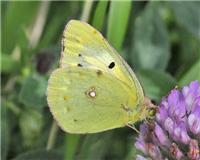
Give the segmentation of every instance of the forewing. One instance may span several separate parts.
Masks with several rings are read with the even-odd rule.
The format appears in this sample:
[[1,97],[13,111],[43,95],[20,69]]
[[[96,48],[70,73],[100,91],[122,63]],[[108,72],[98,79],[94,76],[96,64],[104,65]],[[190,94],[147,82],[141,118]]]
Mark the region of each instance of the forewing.
[[99,69],[111,74],[126,84],[131,88],[132,88],[132,92],[137,92],[137,96],[143,97],[143,92],[141,87],[139,83],[134,74],[128,65],[117,53],[97,30],[88,24],[80,21],[75,20],[71,20],[67,25],[65,29],[63,34],[62,45],[62,50],[61,67],[72,66],[76,66],[88,68]]
[[66,68],[60,68],[54,71],[50,77],[47,92],[47,98],[50,109],[54,117],[63,130],[72,133],[91,133],[98,132],[114,128],[125,126],[127,123],[132,122],[139,120],[139,112],[136,107],[136,96],[132,94],[130,88],[119,80],[114,77],[106,72],[99,70],[93,69],[89,69],[74,67],[68,67]]

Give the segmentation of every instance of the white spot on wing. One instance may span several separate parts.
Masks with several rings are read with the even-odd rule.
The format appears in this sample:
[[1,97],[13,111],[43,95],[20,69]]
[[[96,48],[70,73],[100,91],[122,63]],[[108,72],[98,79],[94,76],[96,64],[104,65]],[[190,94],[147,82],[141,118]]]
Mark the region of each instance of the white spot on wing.
[[89,95],[94,98],[96,96],[96,92],[95,91],[91,91],[90,93],[89,91]]

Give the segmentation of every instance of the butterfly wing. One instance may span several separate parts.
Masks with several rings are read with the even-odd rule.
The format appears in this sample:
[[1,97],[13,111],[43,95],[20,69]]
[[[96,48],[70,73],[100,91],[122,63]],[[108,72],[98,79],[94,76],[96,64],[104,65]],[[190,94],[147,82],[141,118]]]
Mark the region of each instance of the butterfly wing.
[[47,94],[47,100],[51,111],[54,117],[57,121],[61,128],[67,132],[74,133],[93,133],[124,126],[129,123],[133,123],[141,118],[142,115],[136,106],[136,97],[132,95],[132,90],[125,84],[110,74],[104,71],[97,69],[91,69],[75,67],[64,67],[58,69],[54,71],[50,77],[48,85]]
[[75,20],[71,20],[67,25],[65,29],[63,34],[62,45],[62,50],[61,67],[72,66],[77,66],[87,68],[100,69],[114,76],[120,80],[131,88],[132,88],[132,94],[137,97],[136,99],[138,104],[143,102],[143,92],[142,88],[135,75],[128,65],[120,56],[109,44],[100,33],[94,28],[88,24],[80,21]]
[[145,114],[143,103],[144,96],[143,95],[143,91],[138,81],[130,67],[128,65],[108,43],[98,31],[89,25],[83,22],[72,20],[67,24],[64,32],[62,41],[61,68],[54,71],[50,78],[47,91],[47,98],[50,109],[55,118],[59,124],[65,131],[73,133],[93,133],[115,128],[121,127],[129,123],[134,123],[134,122],[144,118]]

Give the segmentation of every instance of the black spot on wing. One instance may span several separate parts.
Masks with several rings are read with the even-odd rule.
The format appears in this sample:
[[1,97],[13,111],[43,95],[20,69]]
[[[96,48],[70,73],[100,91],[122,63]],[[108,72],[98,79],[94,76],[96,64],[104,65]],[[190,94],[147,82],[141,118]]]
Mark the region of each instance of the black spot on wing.
[[97,72],[96,72],[98,76],[102,75],[103,74],[101,70],[97,70]]
[[64,96],[63,98],[65,101],[68,100],[68,96]]
[[82,67],[83,65],[79,63],[77,65],[78,67]]
[[110,69],[114,68],[115,64],[116,63],[112,62],[108,65],[109,70]]

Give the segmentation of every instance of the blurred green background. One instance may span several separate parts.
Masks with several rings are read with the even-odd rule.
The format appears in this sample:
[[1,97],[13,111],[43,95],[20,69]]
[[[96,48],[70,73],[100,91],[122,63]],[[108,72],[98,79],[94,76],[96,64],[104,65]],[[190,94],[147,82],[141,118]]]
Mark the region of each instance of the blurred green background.
[[122,128],[91,135],[74,135],[65,133],[56,127],[48,108],[45,95],[48,77],[53,70],[58,67],[61,48],[61,41],[62,33],[66,23],[71,19],[80,19],[86,21],[98,29],[127,61],[134,70],[144,88],[145,94],[158,104],[162,96],[166,95],[175,85],[182,86],[187,84],[193,80],[200,80],[200,2],[166,2],[152,1],[148,2],[114,1],[86,1],[51,2],[49,1],[25,2],[3,1],[1,4],[1,79],[1,153],[2,159],[29,160],[41,160],[48,159],[57,160],[84,159],[88,160],[93,159],[135,159],[136,153],[134,142],[137,135],[134,130],[127,128]]

